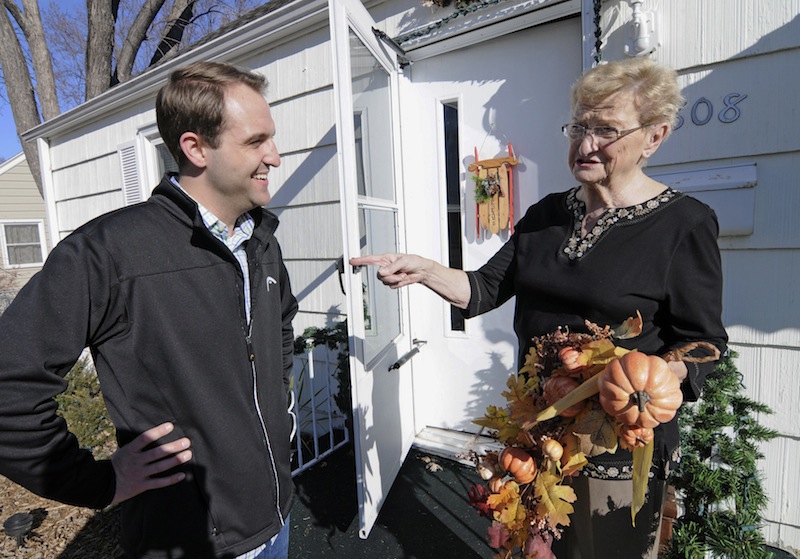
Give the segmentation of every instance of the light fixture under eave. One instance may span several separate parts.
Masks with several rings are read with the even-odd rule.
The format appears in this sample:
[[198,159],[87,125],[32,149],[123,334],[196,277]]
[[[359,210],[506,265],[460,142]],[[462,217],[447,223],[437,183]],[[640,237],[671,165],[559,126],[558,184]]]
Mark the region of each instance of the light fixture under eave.
[[660,45],[658,38],[656,21],[657,15],[655,12],[647,11],[643,11],[641,6],[644,0],[630,0],[631,5],[633,12],[629,23],[630,35],[626,43],[624,50],[626,55],[631,56],[645,56],[653,52]]

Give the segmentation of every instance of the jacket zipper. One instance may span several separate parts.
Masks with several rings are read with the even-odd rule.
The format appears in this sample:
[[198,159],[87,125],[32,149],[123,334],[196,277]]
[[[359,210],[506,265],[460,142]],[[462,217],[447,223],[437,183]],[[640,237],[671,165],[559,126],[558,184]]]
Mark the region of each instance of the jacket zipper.
[[[258,386],[254,352],[252,346],[251,330],[252,328],[252,305],[251,308],[251,320],[248,326],[246,340],[253,382],[253,396],[254,406],[260,421],[266,447],[268,452],[274,478],[276,498],[276,510],[282,527],[285,523],[280,506],[280,487],[274,455],[272,450],[266,425],[262,413],[258,399]],[[252,302],[252,293],[251,295],[251,304]]]
[[258,289],[252,289],[252,285],[257,285],[261,279],[258,273],[259,263],[257,258],[248,256],[247,261],[249,268],[250,288],[250,311],[247,320],[247,331],[245,339],[247,347],[248,357],[250,362],[253,388],[253,403],[258,416],[270,462],[274,481],[276,501],[275,507],[281,526],[286,523],[280,507],[280,486],[274,454],[271,446],[268,432],[258,398],[258,383],[254,352],[252,342],[252,329],[253,317]]

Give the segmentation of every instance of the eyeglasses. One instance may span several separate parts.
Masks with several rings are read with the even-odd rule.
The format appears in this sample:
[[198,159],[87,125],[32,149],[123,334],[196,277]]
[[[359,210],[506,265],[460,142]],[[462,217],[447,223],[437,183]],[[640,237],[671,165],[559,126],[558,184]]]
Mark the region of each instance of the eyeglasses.
[[648,125],[643,125],[633,128],[625,130],[619,130],[613,127],[607,126],[601,126],[589,127],[575,123],[562,126],[563,135],[571,140],[582,140],[587,134],[591,134],[599,143],[610,143],[636,131],[646,127]]

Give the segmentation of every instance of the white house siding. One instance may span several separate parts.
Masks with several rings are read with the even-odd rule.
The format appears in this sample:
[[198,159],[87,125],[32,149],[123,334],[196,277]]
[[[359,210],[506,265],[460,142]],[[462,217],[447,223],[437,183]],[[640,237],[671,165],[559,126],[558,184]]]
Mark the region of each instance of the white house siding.
[[268,98],[276,125],[276,142],[282,155],[280,167],[273,169],[270,176],[272,197],[269,208],[280,216],[281,224],[277,233],[300,310],[294,321],[295,332],[300,333],[309,326],[328,326],[345,318],[345,299],[340,287],[336,263],[342,255],[341,209],[336,158],[335,117],[333,91],[332,56],[328,28],[324,27],[237,62],[265,74],[269,82]]
[[[749,197],[743,197],[741,189],[694,193],[717,209],[723,234],[720,240],[724,270],[724,319],[748,395],[772,407],[774,414],[759,417],[761,423],[782,433],[779,438],[761,446],[765,459],[759,463],[770,502],[766,511],[765,539],[783,546],[800,549],[800,481],[796,474],[800,456],[800,388],[795,378],[800,364],[800,309],[796,286],[800,278],[800,237],[795,222],[800,200],[796,179],[800,161],[799,112],[794,93],[800,83],[800,1],[794,0],[645,0],[641,9],[657,13],[660,44],[653,57],[679,71],[687,105],[681,113],[685,123],[661,149],[651,163],[651,173],[685,173],[688,178],[703,173],[706,169],[719,167],[722,175],[732,165],[755,165],[756,182]],[[605,2],[601,24],[605,41],[604,59],[622,58],[631,11],[627,1]],[[734,214],[751,219],[752,233],[724,235]],[[726,107],[724,97],[738,93],[738,119],[727,124],[718,117]],[[703,125],[711,106],[714,113]],[[736,109],[728,109],[727,117],[733,117]],[[692,122],[692,108],[699,124]]]
[[[123,206],[121,166],[117,148],[121,144],[135,140],[139,130],[154,123],[153,100],[128,107],[119,112],[83,126],[53,140],[50,146],[50,157],[53,185],[53,202],[57,219],[57,234],[59,241],[84,223],[102,214]],[[145,191],[151,190],[154,185],[145,186]]]

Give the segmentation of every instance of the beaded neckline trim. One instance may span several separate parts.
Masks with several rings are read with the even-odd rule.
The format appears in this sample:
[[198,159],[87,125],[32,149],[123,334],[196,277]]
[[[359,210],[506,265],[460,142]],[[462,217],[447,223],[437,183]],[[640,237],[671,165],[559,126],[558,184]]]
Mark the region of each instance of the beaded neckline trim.
[[622,225],[636,221],[652,213],[677,198],[680,193],[674,189],[670,188],[653,198],[643,203],[623,208],[610,208],[600,217],[592,229],[585,237],[581,237],[581,229],[585,214],[585,204],[576,197],[578,188],[574,188],[567,193],[566,201],[568,210],[573,216],[573,225],[570,237],[566,239],[562,247],[562,252],[567,255],[570,260],[580,259],[586,254],[617,224]]

